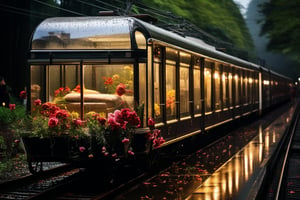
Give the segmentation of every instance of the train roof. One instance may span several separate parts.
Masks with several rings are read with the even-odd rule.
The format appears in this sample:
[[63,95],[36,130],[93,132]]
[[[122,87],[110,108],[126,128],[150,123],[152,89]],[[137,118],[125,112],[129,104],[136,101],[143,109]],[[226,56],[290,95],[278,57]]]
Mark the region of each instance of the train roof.
[[[114,46],[112,42],[109,46],[109,48],[113,49],[122,47],[124,49],[131,49],[131,32],[136,29],[140,30],[145,36],[148,42],[155,41],[162,42],[171,46],[176,46],[188,51],[195,52],[199,54],[238,66],[256,70],[271,71],[258,65],[230,55],[223,52],[219,51],[214,47],[197,38],[183,36],[156,26],[133,17],[111,16],[93,16],[91,17],[59,17],[49,18],[43,21],[36,29],[33,35],[32,42],[32,50],[43,49],[43,50],[66,49],[73,49],[82,50],[93,49],[97,50],[104,46],[103,43],[109,39],[113,38],[114,42],[119,45]],[[95,45],[94,41],[99,41],[99,45]],[[60,41],[55,41],[53,46],[53,38]],[[67,43],[66,40],[76,41]],[[51,39],[52,44],[49,45]],[[93,39],[93,43],[89,42]]]

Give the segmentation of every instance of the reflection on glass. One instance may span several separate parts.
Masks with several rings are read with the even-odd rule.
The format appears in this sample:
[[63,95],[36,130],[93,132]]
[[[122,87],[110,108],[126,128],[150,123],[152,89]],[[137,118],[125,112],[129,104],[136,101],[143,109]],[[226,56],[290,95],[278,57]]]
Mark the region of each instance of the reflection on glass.
[[184,66],[186,65],[180,64],[182,65],[180,68],[180,116],[182,117],[189,116],[190,107],[189,102],[189,66]]
[[[133,90],[133,64],[124,64],[122,65],[83,65],[83,88],[81,88],[80,82],[81,78],[80,65],[58,65],[36,66],[31,66],[31,100],[33,101],[39,98],[44,102],[54,103],[61,108],[66,109],[70,112],[80,116],[82,110],[81,106],[81,102],[83,99],[84,112],[95,112],[102,113],[105,117],[109,112],[113,112],[117,109],[126,108],[134,109]],[[41,95],[41,88],[45,88],[45,95]],[[81,90],[83,94],[83,98],[81,95]],[[46,83],[45,87],[42,86]]]
[[63,18],[51,18],[47,19],[40,24],[37,28],[33,36],[32,49],[131,49],[129,29],[131,23],[129,19],[114,18],[106,17],[88,17],[84,18],[70,17]]
[[161,63],[156,63],[155,62],[153,71],[154,77],[153,76],[154,80],[153,79],[154,85],[154,118],[156,122],[161,122],[162,120],[162,116],[161,99],[161,94],[160,89],[161,91],[160,84],[160,71]]
[[200,114],[201,114],[201,94],[200,87],[201,89],[200,84],[200,67],[196,66],[194,66],[194,72],[193,70],[194,74],[194,111],[195,115]]
[[214,74],[214,81],[215,89],[214,87],[215,95],[215,109],[217,110],[221,109],[221,95],[220,97],[221,93],[221,80],[220,75],[218,71],[215,71]]
[[211,97],[212,88],[211,75],[211,69],[207,68],[205,68],[204,71],[204,90],[205,96],[204,94],[205,98],[205,112],[210,112],[212,108],[211,107],[211,100],[212,102]]
[[176,69],[175,65],[166,65],[166,110],[167,120],[170,120],[175,119],[176,106],[175,101],[176,103]]

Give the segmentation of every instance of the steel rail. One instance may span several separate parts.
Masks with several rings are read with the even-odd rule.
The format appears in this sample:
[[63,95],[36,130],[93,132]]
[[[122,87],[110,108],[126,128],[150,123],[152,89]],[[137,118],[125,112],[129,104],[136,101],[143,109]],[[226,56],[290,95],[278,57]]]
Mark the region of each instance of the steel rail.
[[282,166],[280,175],[276,192],[275,199],[278,200],[279,200],[281,191],[282,189],[282,184],[284,176],[286,172],[287,161],[289,156],[290,152],[291,145],[294,137],[295,131],[299,123],[300,113],[299,108],[298,110],[295,122],[293,125],[291,132],[291,133],[285,154]]

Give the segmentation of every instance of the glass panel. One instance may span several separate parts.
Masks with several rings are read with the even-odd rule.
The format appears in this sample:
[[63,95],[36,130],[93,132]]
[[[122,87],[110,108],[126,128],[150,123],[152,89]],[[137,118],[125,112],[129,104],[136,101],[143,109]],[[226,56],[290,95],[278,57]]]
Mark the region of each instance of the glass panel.
[[204,90],[205,106],[205,112],[210,112],[211,110],[211,99],[212,91],[211,93],[212,88],[211,75],[211,69],[209,68],[205,68],[204,71]]
[[143,115],[143,117],[141,116],[140,115],[141,123],[144,126],[146,126],[147,121],[146,120],[146,107],[145,109],[146,97],[146,64],[144,63],[140,63],[139,66],[139,103],[138,107],[143,110],[139,110]]
[[248,94],[249,98],[248,96],[249,102],[249,103],[253,103],[253,97],[254,99],[253,94],[253,88],[254,90],[253,85],[254,87],[253,82],[253,76],[251,72],[251,75],[248,80],[249,84],[248,83],[249,88],[248,86],[249,90],[248,89],[249,93]]
[[66,109],[70,112],[73,112],[80,116],[80,110],[81,112],[80,103],[81,96],[80,93],[80,81],[79,76],[80,72],[79,70],[79,66],[75,65],[48,65],[48,93],[46,101],[51,102],[57,104],[61,108]]
[[127,64],[129,65],[84,65],[84,85],[85,87],[83,92],[84,98],[84,108],[85,114],[92,111],[106,114],[113,112],[117,109],[126,108],[134,109],[133,84],[133,65]]
[[139,31],[136,31],[135,34],[135,38],[138,49],[146,49],[146,39],[144,35]]
[[215,110],[220,110],[221,108],[221,80],[219,68],[220,67],[216,66],[214,74],[214,81],[215,85],[214,83],[215,88],[214,92],[215,98]]
[[154,95],[152,92],[154,89],[154,85],[153,74],[154,74],[152,70],[153,58],[153,48],[154,47],[150,46],[149,47],[147,50],[147,55],[148,59],[147,66],[147,73],[148,81],[147,88],[148,86],[147,104],[147,114],[146,118],[150,117],[151,118],[155,118],[155,114],[153,114],[153,110],[154,103],[152,97],[153,99]]
[[[244,74],[242,78],[241,76],[241,81],[242,95],[242,103],[245,103],[243,104],[247,103],[247,75]],[[246,73],[245,71],[244,73]]]
[[223,102],[223,108],[227,108],[228,106],[228,88],[227,90],[228,82],[228,76],[226,72],[223,72],[222,77],[222,86]]
[[154,63],[154,82],[154,111],[155,121],[157,122],[161,122],[162,120],[162,114],[161,99],[161,95],[160,72],[161,64],[159,63]]
[[201,114],[201,95],[200,78],[200,73],[201,75],[200,67],[196,66],[194,66],[194,113],[197,114]]
[[71,17],[66,17],[64,18],[51,18],[47,19],[40,24],[37,28],[33,36],[32,49],[130,49],[131,47],[129,30],[130,24],[129,26],[130,21],[128,19],[116,18],[110,18],[88,17],[83,18]]
[[31,98],[30,96],[31,105],[35,105],[33,104],[35,100],[39,99],[43,102],[45,102],[45,98],[44,100],[45,94],[45,84],[44,86],[45,80],[45,67],[42,65],[32,65],[31,68],[30,73],[31,79]]
[[181,66],[180,69],[180,115],[181,117],[188,116],[189,114],[190,109],[189,104],[189,70],[188,66]]
[[233,89],[232,79],[232,75],[230,72],[228,75],[228,92],[229,102],[229,106],[233,106],[233,91],[232,93]]
[[172,63],[176,63],[176,62],[178,55],[178,51],[174,49],[166,47],[166,58],[167,62],[170,61]]
[[249,94],[248,96],[249,90],[248,86],[249,88],[248,81],[248,75],[245,75],[244,80],[244,90],[245,102],[243,103],[249,103],[249,98],[248,100]]
[[173,65],[166,65],[166,108],[167,120],[170,120],[175,119],[176,113],[176,103],[175,105],[176,97],[176,67]]
[[59,65],[52,65],[50,66],[49,67],[49,76],[48,74],[49,80],[49,86],[48,84],[49,90],[49,95],[47,99],[47,101],[54,102],[58,101],[57,97],[61,94],[59,94],[56,93],[56,90],[59,90],[61,87],[65,87],[63,86],[62,86],[61,75],[61,66]]
[[234,77],[235,85],[235,104],[238,105],[240,104],[240,97],[239,99],[240,95],[240,91],[239,86],[240,88],[239,79],[239,75],[237,74],[236,73]]
[[[84,112],[87,113],[91,111],[104,114],[102,116],[107,116],[109,112],[113,112],[117,109],[126,108],[134,109],[133,84],[133,65],[83,65],[83,74],[84,85],[83,90]],[[80,69],[79,65],[52,65],[47,67],[49,73],[45,76],[45,74],[41,76],[41,71],[37,68],[32,67],[32,79],[32,88],[37,88],[41,85],[43,81],[40,77],[48,77],[47,81],[48,85],[47,90],[46,101],[48,101],[56,104],[60,107],[66,109],[71,112],[77,113],[79,115],[81,112],[81,93],[82,88],[80,86]],[[41,96],[37,90],[38,89],[32,90],[32,99]]]

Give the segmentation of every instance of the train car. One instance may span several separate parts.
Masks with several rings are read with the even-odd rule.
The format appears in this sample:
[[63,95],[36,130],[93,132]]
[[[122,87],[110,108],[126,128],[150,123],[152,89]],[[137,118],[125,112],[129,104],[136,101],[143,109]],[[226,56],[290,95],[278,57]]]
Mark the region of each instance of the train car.
[[[32,38],[29,58],[28,62],[30,67],[28,91],[28,109],[32,109],[32,105],[35,99],[40,99],[44,102],[62,103],[71,112],[76,112],[83,118],[87,112],[93,111],[102,113],[106,116],[117,109],[126,108],[134,109],[138,105],[144,107],[142,118],[143,127],[147,126],[147,118],[153,118],[166,141],[164,145],[201,133],[212,128],[252,113],[259,113],[273,105],[288,100],[291,80],[263,67],[224,53],[196,38],[179,35],[133,17],[111,16],[97,16],[93,17],[62,17],[45,19],[35,30]],[[84,91],[70,93],[58,99],[54,92],[61,87],[68,87],[74,91],[79,88],[84,88]],[[125,91],[121,95],[116,91],[120,86]]]

